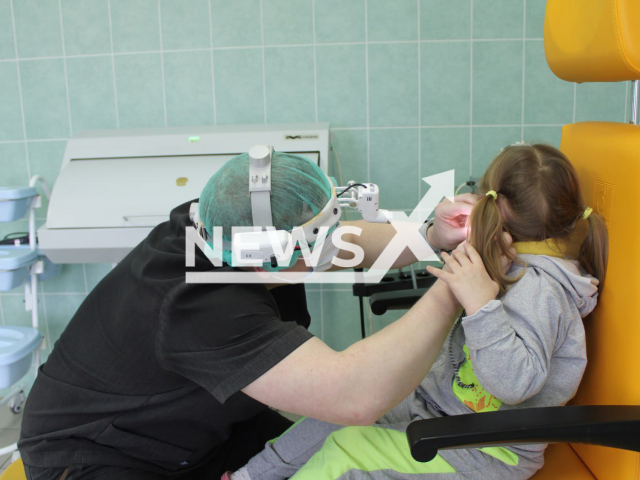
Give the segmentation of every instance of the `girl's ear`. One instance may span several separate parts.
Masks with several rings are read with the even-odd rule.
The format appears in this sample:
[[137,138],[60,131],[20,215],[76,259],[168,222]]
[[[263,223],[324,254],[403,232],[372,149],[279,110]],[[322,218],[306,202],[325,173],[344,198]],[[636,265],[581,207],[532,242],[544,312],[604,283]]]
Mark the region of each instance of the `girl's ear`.
[[504,244],[509,248],[512,245],[513,241],[512,237],[509,232],[503,231],[502,234]]

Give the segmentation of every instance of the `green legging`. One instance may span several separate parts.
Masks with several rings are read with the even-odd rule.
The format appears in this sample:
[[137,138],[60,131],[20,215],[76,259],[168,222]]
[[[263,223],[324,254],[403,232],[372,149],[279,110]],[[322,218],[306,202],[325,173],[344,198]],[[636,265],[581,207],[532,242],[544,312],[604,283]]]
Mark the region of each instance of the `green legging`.
[[444,474],[455,473],[455,469],[440,455],[430,462],[426,463],[417,462],[411,457],[405,433],[400,431],[370,426],[372,427],[345,427],[330,434],[322,446],[291,479],[298,480],[332,480],[340,478],[388,478],[392,475],[401,474],[407,475],[424,474]]
[[356,480],[407,479],[450,480],[467,479],[490,480],[501,478],[515,480],[528,478],[541,466],[541,462],[534,462],[521,458],[512,451],[498,447],[444,451],[429,463],[416,462],[411,456],[405,433],[408,422],[394,423],[384,423],[388,418],[383,418],[377,425],[363,427],[345,427],[311,419],[303,419],[295,424],[281,436],[268,443],[264,451],[252,459],[247,466],[246,472],[252,480],[277,480],[287,478],[295,480]]

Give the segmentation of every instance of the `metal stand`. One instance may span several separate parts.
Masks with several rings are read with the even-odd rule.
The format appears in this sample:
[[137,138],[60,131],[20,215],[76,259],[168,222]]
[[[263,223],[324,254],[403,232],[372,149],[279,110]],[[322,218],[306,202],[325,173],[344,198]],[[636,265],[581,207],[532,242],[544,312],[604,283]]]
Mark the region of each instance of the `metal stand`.
[[[25,310],[32,312],[32,327],[37,331],[39,326],[38,309],[38,275],[44,271],[44,264],[43,260],[38,260],[31,265],[29,280],[24,284],[25,290]],[[11,410],[14,414],[19,414],[26,399],[26,397],[23,385],[19,384],[13,387],[9,394],[0,400],[0,406],[8,405]],[[42,203],[41,196],[37,195],[32,202],[29,211],[29,243],[31,251],[37,251],[37,246],[35,216],[35,209],[41,207]],[[46,347],[44,339],[34,350],[34,356],[32,363],[36,376],[40,363],[40,350]],[[16,443],[0,448],[0,455],[12,453],[12,462],[20,457]],[[39,181],[48,199],[50,197],[50,189],[43,177],[36,175],[30,180],[30,186],[34,187]]]

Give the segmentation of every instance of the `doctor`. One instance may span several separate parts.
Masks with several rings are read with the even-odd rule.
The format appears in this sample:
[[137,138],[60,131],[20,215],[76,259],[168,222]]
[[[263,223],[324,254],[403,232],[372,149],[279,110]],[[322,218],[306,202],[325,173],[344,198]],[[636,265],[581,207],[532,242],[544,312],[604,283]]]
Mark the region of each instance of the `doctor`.
[[[185,269],[185,230],[190,225],[189,202],[172,210],[169,221],[161,224],[100,282],[81,305],[41,369],[25,406],[19,446],[28,479],[158,479],[163,478],[212,479],[245,464],[268,440],[280,434],[291,424],[269,407],[344,425],[368,425],[376,420],[412,392],[429,370],[461,308],[444,283],[438,282],[398,321],[342,351],[336,352],[306,330],[310,322],[303,285],[225,284],[185,284],[185,272],[234,272],[228,264],[216,269],[198,249],[194,268]],[[228,243],[232,226],[252,226],[257,209],[271,216],[272,226],[287,231],[316,222],[324,223],[336,210],[328,207],[336,196],[325,174],[304,158],[275,152],[270,158],[271,189],[267,202],[252,202],[248,179],[255,165],[246,153],[231,160],[211,178],[200,196],[198,210],[199,229],[207,239],[216,226],[222,226]],[[427,240],[436,249],[452,249],[465,238],[464,220],[475,202],[475,196],[464,195],[436,207],[435,219],[426,230]],[[351,222],[362,229],[362,235],[343,239],[365,250],[361,267],[369,268],[396,233],[391,225]],[[416,259],[408,248],[397,260],[394,269],[413,263]],[[307,267],[294,257],[284,271],[300,271]],[[339,258],[353,258],[350,252],[338,252]],[[282,269],[266,262],[263,269]],[[229,264],[231,251],[224,250],[225,259]]]

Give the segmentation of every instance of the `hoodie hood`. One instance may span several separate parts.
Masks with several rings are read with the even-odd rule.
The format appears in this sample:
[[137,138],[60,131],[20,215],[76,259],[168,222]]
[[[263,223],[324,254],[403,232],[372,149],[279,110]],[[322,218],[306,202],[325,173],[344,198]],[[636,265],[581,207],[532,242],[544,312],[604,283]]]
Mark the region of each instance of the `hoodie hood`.
[[[583,271],[578,261],[574,260],[543,255],[521,254],[517,258],[529,268],[535,268],[543,271],[552,277],[562,285],[574,302],[579,311],[582,318],[588,315],[594,309],[597,302],[599,280]],[[509,273],[519,274],[522,267],[518,265],[514,264]]]

